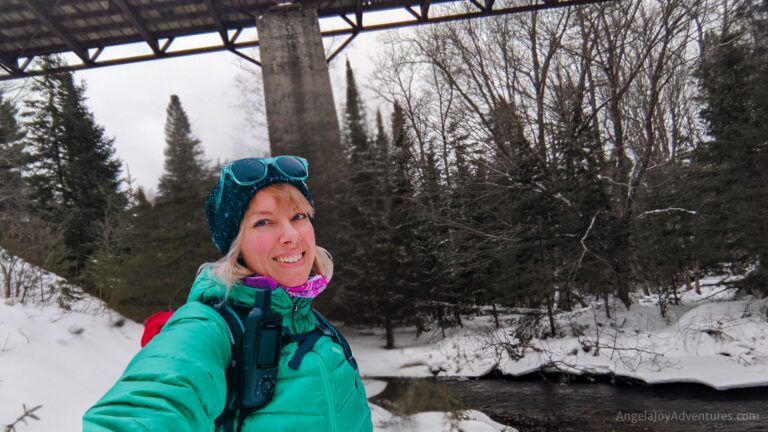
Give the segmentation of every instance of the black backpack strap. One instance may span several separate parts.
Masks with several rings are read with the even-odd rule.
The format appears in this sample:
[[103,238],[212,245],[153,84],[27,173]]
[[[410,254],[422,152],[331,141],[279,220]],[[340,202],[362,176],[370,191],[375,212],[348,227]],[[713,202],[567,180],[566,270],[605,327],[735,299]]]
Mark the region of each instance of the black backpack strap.
[[312,308],[312,311],[318,322],[316,327],[312,331],[293,335],[289,334],[283,336],[283,345],[294,342],[299,345],[289,363],[289,367],[293,369],[298,369],[305,355],[313,348],[315,343],[323,336],[329,336],[334,342],[342,347],[345,357],[352,367],[356,370],[358,369],[357,363],[353,356],[349,344],[337,329],[321,314],[316,309]]
[[247,308],[230,305],[225,302],[213,301],[206,303],[220,314],[227,325],[232,353],[231,359],[226,371],[226,377],[227,393],[224,411],[214,420],[215,430],[221,428],[226,432],[236,432],[235,420],[238,418],[239,404],[238,400],[240,381],[237,372],[236,361],[239,355],[238,347],[238,343],[244,332],[245,328],[245,320],[248,312]]
[[[211,301],[206,303],[220,314],[227,324],[232,352],[232,359],[226,370],[227,392],[225,407],[220,416],[214,422],[215,430],[221,428],[226,432],[238,432],[242,429],[245,415],[241,415],[239,398],[241,381],[237,370],[237,360],[239,356],[239,342],[245,331],[245,322],[251,309],[218,301]],[[318,322],[316,328],[309,332],[298,334],[283,333],[282,340],[283,347],[288,343],[296,342],[298,347],[288,365],[293,369],[298,369],[304,357],[314,346],[317,341],[324,335],[328,336],[336,343],[342,347],[345,357],[352,367],[357,370],[358,366],[347,341],[335,327],[321,314],[315,308],[311,309]],[[288,329],[282,328],[285,333]]]
[[352,367],[356,370],[358,369],[357,363],[353,356],[352,351],[348,343],[341,333],[318,311],[312,306],[312,310],[318,322],[318,327],[322,332],[324,334],[329,336],[336,343],[342,347],[345,357]]
[[299,344],[293,356],[289,362],[289,367],[295,370],[299,368],[304,356],[308,353],[323,334],[318,328],[310,332],[302,334],[304,338]]

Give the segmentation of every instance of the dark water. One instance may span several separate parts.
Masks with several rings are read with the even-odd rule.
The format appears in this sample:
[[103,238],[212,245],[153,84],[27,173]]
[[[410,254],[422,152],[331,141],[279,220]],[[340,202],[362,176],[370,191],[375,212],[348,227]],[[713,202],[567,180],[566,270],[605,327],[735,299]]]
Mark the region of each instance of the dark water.
[[768,431],[768,388],[717,391],[701,385],[681,384],[645,387],[596,383],[578,383],[562,384],[550,381],[514,381],[503,379],[451,380],[413,379],[382,379],[388,382],[386,390],[370,400],[400,415],[432,410],[449,411],[472,409],[482,411],[500,423],[515,427],[522,432],[533,431],[659,431],[670,432],[693,431]]

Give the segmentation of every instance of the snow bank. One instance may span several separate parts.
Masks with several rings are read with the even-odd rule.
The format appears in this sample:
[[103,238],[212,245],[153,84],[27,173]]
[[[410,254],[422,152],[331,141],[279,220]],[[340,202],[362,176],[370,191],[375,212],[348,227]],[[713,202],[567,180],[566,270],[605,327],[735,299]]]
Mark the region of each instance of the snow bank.
[[0,303],[0,395],[0,425],[9,424],[23,413],[23,404],[29,408],[42,405],[36,413],[42,421],[29,420],[29,425],[18,427],[19,431],[79,430],[81,426],[80,416],[114,383],[137,350],[141,326],[105,309],[96,312],[97,299],[83,297],[91,302],[78,302],[80,307],[93,309],[92,312],[67,311],[56,305],[33,305]]
[[[402,330],[396,334],[399,350],[382,350],[382,335],[378,332],[345,330],[364,375],[374,377],[481,376],[496,368],[507,375],[519,376],[540,370],[566,372],[576,374],[611,374],[638,379],[650,384],[689,382],[704,384],[719,390],[756,386],[768,386],[768,299],[761,300],[750,297],[734,300],[735,290],[723,285],[721,279],[704,279],[701,295],[691,291],[679,293],[680,305],[667,305],[666,319],[661,316],[656,296],[638,296],[628,311],[619,301],[612,305],[612,318],[607,318],[601,302],[559,316],[557,326],[563,334],[558,338],[534,339],[524,345],[514,336],[515,326],[494,329],[490,318],[465,319],[465,328],[454,331],[444,339],[430,340],[428,335],[416,338],[413,331]],[[513,315],[504,318],[508,322],[521,316]]]
[[485,432],[513,432],[517,430],[497,423],[478,411],[468,411],[460,418],[454,418],[449,413],[437,412],[426,412],[415,414],[405,418],[394,416],[382,408],[372,404],[372,417],[375,430],[381,432],[425,432],[430,431]]
[[120,375],[124,367],[136,351],[141,326],[107,309],[103,303],[56,275],[38,268],[0,249],[0,287],[10,283],[12,296],[0,303],[0,426],[12,423],[28,408],[41,407],[34,412],[41,420],[26,419],[29,425],[17,424],[17,430],[39,431],[55,429],[64,430],[76,430],[81,428],[80,415],[99,398]]

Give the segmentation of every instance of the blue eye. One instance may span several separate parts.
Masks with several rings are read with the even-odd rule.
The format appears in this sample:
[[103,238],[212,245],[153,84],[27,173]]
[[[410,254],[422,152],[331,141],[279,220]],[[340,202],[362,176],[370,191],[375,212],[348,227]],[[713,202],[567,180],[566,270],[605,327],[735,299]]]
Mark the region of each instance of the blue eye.
[[305,213],[297,213],[293,218],[294,221],[302,220],[307,218],[307,214]]

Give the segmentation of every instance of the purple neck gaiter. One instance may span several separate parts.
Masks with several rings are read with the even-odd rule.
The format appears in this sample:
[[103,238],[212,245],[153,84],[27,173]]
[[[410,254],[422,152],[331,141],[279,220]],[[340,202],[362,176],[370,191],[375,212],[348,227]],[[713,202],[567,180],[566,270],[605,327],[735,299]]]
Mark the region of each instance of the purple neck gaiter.
[[[321,275],[312,275],[304,284],[293,287],[282,287],[291,297],[310,298],[315,298],[325,289],[328,283],[327,279]],[[256,288],[273,290],[281,287],[275,280],[267,276],[254,275],[243,279],[243,284],[250,287]]]

